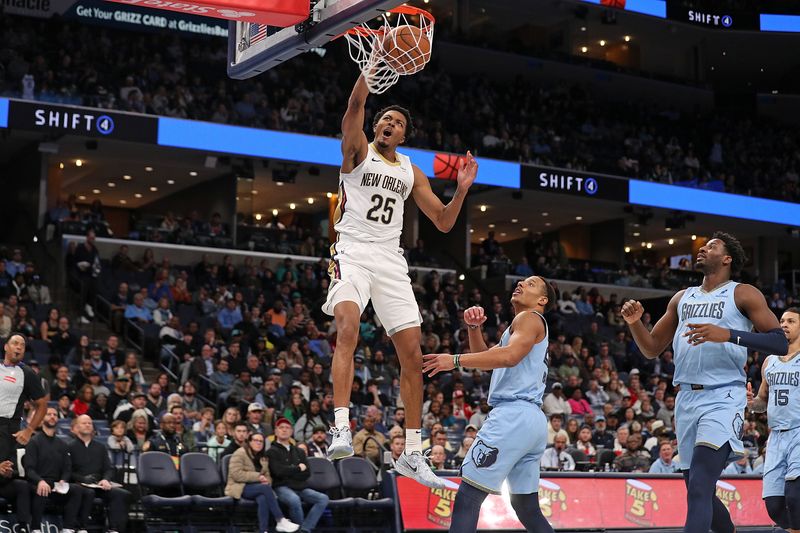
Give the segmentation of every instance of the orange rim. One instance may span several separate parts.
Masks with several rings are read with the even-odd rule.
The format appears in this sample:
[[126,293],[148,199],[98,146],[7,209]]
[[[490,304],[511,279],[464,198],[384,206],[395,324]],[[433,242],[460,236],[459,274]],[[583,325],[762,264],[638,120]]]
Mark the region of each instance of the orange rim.
[[[435,17],[429,12],[423,9],[403,4],[395,8],[388,10],[388,12],[409,15],[418,15],[427,19],[431,25],[435,23]],[[385,35],[386,29],[384,28],[374,29],[361,25],[357,25],[343,33],[342,35],[347,34],[366,37],[374,35],[381,36]]]

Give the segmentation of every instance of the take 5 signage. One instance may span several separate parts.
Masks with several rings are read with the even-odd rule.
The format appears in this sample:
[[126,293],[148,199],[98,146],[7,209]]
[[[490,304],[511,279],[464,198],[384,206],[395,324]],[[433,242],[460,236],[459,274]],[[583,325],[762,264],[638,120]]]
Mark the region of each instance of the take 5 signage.
[[584,172],[546,167],[523,165],[522,170],[521,185],[523,189],[535,190],[610,200],[628,202],[628,180],[600,174],[592,174]]
[[8,127],[32,131],[44,131],[129,141],[153,143],[157,142],[158,121],[156,117],[107,111],[102,109],[93,109],[15,100],[10,100],[8,112]]
[[[621,477],[551,477],[540,479],[539,502],[543,514],[555,529],[679,528],[684,525],[686,513],[686,495],[684,482],[681,478]],[[451,522],[456,490],[427,488],[403,477],[396,477],[397,491],[404,530],[448,530]],[[770,527],[772,523],[761,500],[761,479],[724,479],[717,483],[716,494],[727,508],[736,526],[761,526]],[[478,528],[482,530],[524,530],[510,503],[509,494],[489,495],[482,506]],[[457,483],[461,482],[460,478],[448,478]]]

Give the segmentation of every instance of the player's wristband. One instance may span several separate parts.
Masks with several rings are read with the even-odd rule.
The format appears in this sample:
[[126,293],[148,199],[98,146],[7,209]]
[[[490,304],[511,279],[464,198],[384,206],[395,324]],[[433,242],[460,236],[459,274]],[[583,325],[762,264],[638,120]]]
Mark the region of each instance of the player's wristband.
[[737,345],[744,346],[751,350],[758,351],[766,354],[785,355],[788,350],[788,342],[782,329],[776,328],[763,333],[740,331],[731,329],[729,342]]
[[478,325],[469,325],[468,323],[468,328],[472,330],[476,330],[479,329],[480,326]]
[[456,369],[460,369],[460,359],[461,355],[459,354],[454,354],[453,356],[453,360],[454,368]]

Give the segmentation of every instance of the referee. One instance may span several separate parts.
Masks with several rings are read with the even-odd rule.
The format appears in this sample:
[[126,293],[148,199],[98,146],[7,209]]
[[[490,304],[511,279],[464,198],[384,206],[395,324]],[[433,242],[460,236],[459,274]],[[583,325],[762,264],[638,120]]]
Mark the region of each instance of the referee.
[[[45,415],[49,397],[45,394],[39,378],[30,367],[20,365],[25,353],[25,339],[20,335],[15,334],[10,337],[5,346],[5,357],[0,369],[0,461],[11,460],[16,463],[16,446],[26,446],[35,430],[39,428]],[[20,430],[20,423],[24,413],[24,404],[27,400],[33,402],[35,411],[33,416],[28,425],[25,429]]]

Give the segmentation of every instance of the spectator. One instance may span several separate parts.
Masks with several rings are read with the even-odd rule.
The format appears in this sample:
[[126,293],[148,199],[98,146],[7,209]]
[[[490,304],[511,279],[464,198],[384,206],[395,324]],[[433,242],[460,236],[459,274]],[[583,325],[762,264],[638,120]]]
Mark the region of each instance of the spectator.
[[375,430],[376,421],[373,416],[368,414],[364,416],[362,429],[355,434],[353,438],[353,447],[355,454],[367,458],[376,466],[380,466],[382,459],[382,451],[387,438],[383,435]]
[[89,512],[79,514],[79,510],[90,510],[94,495],[93,491],[75,483],[70,483],[72,466],[67,445],[60,439],[56,437],[57,413],[55,408],[49,407],[46,412],[40,431],[33,437],[26,447],[23,461],[27,478],[31,486],[32,495],[31,508],[33,527],[38,529],[42,521],[46,502],[55,500],[64,505],[64,531],[73,531],[86,528]]
[[130,421],[135,412],[141,410],[147,415],[151,427],[154,427],[154,413],[146,407],[146,394],[140,391],[137,391],[132,394],[129,402],[120,403],[112,416],[114,420],[118,419],[126,422]]
[[80,390],[76,398],[72,403],[71,410],[74,414],[75,417],[87,414],[94,398],[94,392],[92,386],[86,383]]
[[488,399],[485,397],[479,401],[478,410],[470,417],[469,421],[468,426],[472,426],[479,430],[482,426],[491,408],[488,403]]
[[253,402],[248,405],[247,412],[247,418],[246,423],[248,431],[251,434],[256,433],[264,435],[270,435],[273,433],[273,429],[271,425],[271,420],[266,422],[264,420],[264,406],[257,402]]
[[577,439],[574,445],[575,449],[582,452],[591,460],[596,454],[596,450],[592,442],[592,431],[590,425],[584,424],[579,430]]
[[152,312],[144,304],[144,297],[141,292],[135,294],[133,298],[133,303],[127,306],[124,313],[124,318],[133,321],[140,323],[149,323],[153,322]]
[[217,318],[219,327],[224,331],[232,331],[236,324],[242,321],[242,313],[235,300],[232,298],[226,301],[225,308],[218,313]]
[[672,428],[672,421],[674,417],[675,403],[675,396],[671,395],[667,395],[664,399],[664,405],[660,408],[656,414],[656,419],[663,422],[665,427]]
[[132,304],[132,298],[129,292],[129,285],[125,282],[121,282],[116,293],[110,298],[110,307],[112,327],[113,330],[118,332],[122,331],[122,320],[126,311],[128,306]]
[[605,416],[601,415],[595,418],[595,426],[592,439],[593,444],[597,447],[601,446],[610,450],[614,448],[614,436],[611,432],[607,430],[607,424]]
[[583,398],[582,392],[579,387],[572,391],[572,397],[568,401],[572,414],[578,416],[583,416],[587,414],[594,414],[591,406],[587,400]]
[[305,442],[311,439],[318,426],[328,427],[327,423],[322,416],[320,403],[318,399],[313,399],[309,402],[306,412],[297,421],[294,426],[294,439],[298,442]]
[[177,403],[172,404],[168,401],[169,408],[168,409],[169,413],[175,417],[175,432],[183,445],[183,449],[187,452],[195,451],[196,447],[196,442],[194,433],[187,428],[187,423],[185,417],[185,411],[183,406]]
[[174,316],[170,307],[170,299],[163,295],[158,301],[158,306],[152,313],[154,323],[161,327],[165,327]]
[[[288,507],[291,521],[300,525],[300,532],[309,533],[313,531],[326,508],[329,500],[328,496],[308,487],[308,480],[310,476],[306,453],[292,443],[291,438],[293,431],[293,426],[286,418],[280,418],[275,425],[275,441],[266,453],[269,460],[269,466],[278,500]],[[304,516],[303,503],[310,506],[308,514]]]
[[663,441],[659,447],[659,456],[650,467],[649,473],[660,474],[671,474],[679,471],[679,465],[673,461],[673,456],[674,454],[672,444],[667,441]]
[[431,447],[430,456],[431,468],[434,470],[442,470],[446,468],[446,455],[445,450],[443,446],[437,444]]
[[543,410],[546,415],[550,416],[553,414],[561,414],[567,416],[572,413],[571,408],[563,392],[563,385],[558,382],[552,385],[551,392],[544,397],[543,404]]
[[562,427],[564,416],[560,413],[554,413],[549,416],[550,421],[548,425],[548,436],[547,441],[548,445],[553,444],[556,436],[563,435],[567,440],[568,445],[570,441],[567,431]]
[[65,316],[61,316],[58,320],[58,328],[51,340],[51,346],[54,354],[60,356],[62,360],[66,360],[67,356],[77,345],[77,339],[70,329],[70,324],[69,319]]
[[586,397],[589,401],[593,409],[599,409],[610,400],[608,395],[599,384],[596,379],[593,379],[589,381],[589,388],[586,393]]
[[575,462],[571,455],[566,451],[567,445],[567,440],[565,436],[561,435],[557,435],[554,439],[553,446],[546,449],[542,457],[541,464],[541,470],[574,471],[576,466]]
[[74,259],[77,270],[76,272],[80,288],[80,296],[81,294],[80,306],[82,314],[79,321],[83,323],[88,323],[93,319],[95,314],[93,307],[97,292],[97,281],[102,269],[99,253],[95,244],[96,235],[94,229],[89,229],[86,233],[85,241],[76,247]]
[[641,442],[641,436],[638,434],[632,434],[627,437],[626,444],[626,450],[618,457],[614,461],[614,467],[616,471],[623,472],[645,472],[649,471],[650,465],[650,459],[646,452],[640,450]]
[[725,475],[745,475],[752,474],[753,470],[749,462],[747,455],[743,455],[730,463],[724,468],[722,474]]
[[327,458],[327,451],[328,445],[327,441],[328,425],[319,425],[314,427],[311,439],[305,443],[308,450],[309,457]]
[[174,415],[170,414],[166,414],[161,417],[160,427],[161,431],[149,439],[144,445],[142,449],[144,452],[157,451],[166,453],[176,459],[187,452],[179,436],[176,432],[177,421]]
[[[72,430],[75,437],[68,447],[72,462],[72,481],[76,483],[96,484],[100,487],[94,490],[94,497],[103,498],[108,515],[108,533],[117,533],[126,531],[127,519],[127,502],[131,494],[123,489],[113,486],[110,480],[113,476],[113,472],[106,447],[93,440],[94,430],[91,418],[83,414],[72,421]],[[94,498],[88,500],[88,509],[81,509],[81,516],[88,516]]]
[[207,452],[210,457],[216,461],[219,461],[224,452],[232,442],[227,435],[227,426],[223,420],[217,420],[214,424],[214,435],[206,441],[206,446]]
[[133,443],[130,438],[126,435],[127,427],[123,421],[119,420],[116,420],[111,423],[111,433],[107,440],[107,447],[113,451],[121,451],[129,454],[133,453],[135,448]]
[[232,454],[240,448],[246,445],[249,434],[247,423],[243,421],[239,421],[235,423],[234,422],[232,434],[233,438],[227,448],[222,453],[220,457]]
[[280,508],[272,487],[272,481],[270,475],[269,460],[264,453],[265,439],[264,435],[254,434],[246,438],[246,443],[232,454],[229,466],[227,483],[225,489],[225,495],[238,500],[242,497],[256,501],[258,512],[259,531],[268,532],[270,515],[274,515],[277,522],[276,531],[281,532],[295,532],[301,527],[285,518]]

